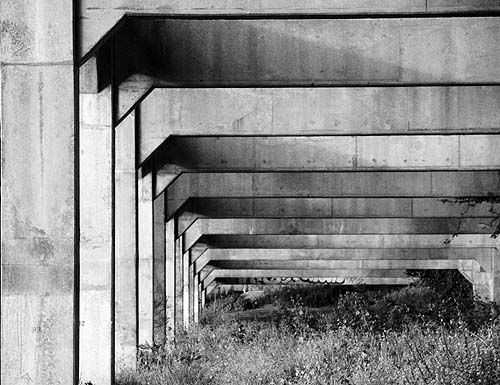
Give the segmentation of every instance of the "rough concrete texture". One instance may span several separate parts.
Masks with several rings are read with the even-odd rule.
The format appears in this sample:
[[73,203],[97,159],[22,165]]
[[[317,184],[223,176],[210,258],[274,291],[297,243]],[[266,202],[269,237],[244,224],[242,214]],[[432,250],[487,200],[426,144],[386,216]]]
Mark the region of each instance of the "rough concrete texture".
[[165,312],[166,320],[166,337],[172,339],[175,327],[175,313],[174,315],[175,307],[175,287],[176,283],[175,278],[175,254],[176,250],[175,239],[175,220],[166,221],[165,228],[165,286],[166,308]]
[[151,173],[142,177],[142,170],[139,168],[137,181],[138,185],[138,250],[139,254],[138,259],[138,323],[138,344],[149,344],[153,343],[153,266],[153,199],[152,193],[153,183]]
[[500,6],[495,0],[476,1],[472,3],[464,0],[408,1],[383,0],[379,1],[324,1],[277,1],[256,2],[248,1],[242,2],[237,0],[231,1],[183,1],[175,0],[167,3],[157,0],[146,3],[139,4],[135,1],[121,1],[104,4],[96,0],[85,0],[80,3],[80,12],[81,58],[93,48],[97,42],[105,36],[125,14],[143,14],[169,15],[182,14],[206,16],[226,14],[247,16],[267,14],[271,19],[273,14],[288,14],[291,18],[295,14],[323,14],[327,16],[338,15],[375,14],[379,15],[399,13],[404,14],[415,14],[461,12],[473,13],[475,11],[490,11],[499,10]]
[[457,169],[484,168],[491,169],[500,168],[500,156],[496,150],[500,145],[500,136],[494,135],[409,135],[387,136],[376,136],[260,137],[174,137],[169,139],[157,154],[156,172],[168,174],[200,170],[223,171],[294,171],[344,170],[383,169]]
[[458,172],[438,171],[395,172],[317,172],[311,173],[303,172],[237,173],[182,173],[167,189],[167,218],[171,218],[190,197],[239,197],[300,197],[304,198],[321,197],[431,197],[438,198],[468,196],[476,196],[500,193],[500,179],[497,171],[462,171]]
[[164,197],[160,195],[153,203],[153,288],[153,342],[160,344],[165,343],[166,329],[166,262],[165,215],[165,201]]
[[299,135],[379,134],[384,135],[397,134],[480,133],[497,132],[500,128],[500,114],[498,107],[500,100],[500,86],[479,86],[453,87],[420,87],[286,88],[264,89],[253,88],[239,89],[235,88],[223,89],[155,89],[141,104],[141,128],[140,161],[144,160],[171,135]]
[[198,246],[203,246],[217,248],[301,248],[355,249],[372,248],[378,249],[405,248],[430,249],[443,248],[459,248],[470,247],[489,248],[496,247],[495,239],[491,238],[489,234],[465,234],[451,239],[445,235],[398,234],[394,235],[381,234],[377,235],[222,235],[203,236],[198,242]]
[[464,234],[491,234],[495,228],[491,226],[491,218],[412,218],[408,219],[396,218],[387,219],[377,218],[335,219],[322,219],[294,218],[292,219],[199,219],[192,224],[183,235],[185,250],[189,249],[204,235],[246,234],[257,235],[334,234],[436,234],[450,235],[455,233]]
[[124,369],[134,369],[136,365],[136,355],[137,323],[136,319],[137,309],[136,297],[137,293],[136,282],[137,270],[136,266],[137,250],[136,202],[137,200],[136,191],[135,148],[135,135],[134,114],[130,114],[115,130],[116,136],[115,149],[115,276],[115,366],[117,374]]
[[215,279],[222,278],[279,278],[283,280],[286,278],[323,278],[336,279],[340,281],[344,279],[365,278],[406,278],[406,270],[385,270],[379,269],[367,270],[329,269],[312,270],[314,269],[298,270],[285,268],[280,270],[279,269],[269,270],[265,269],[261,270],[257,269],[238,270],[222,269],[215,269],[208,274],[202,282],[202,287],[206,289]]
[[475,261],[471,260],[438,260],[383,260],[358,260],[354,261],[342,260],[295,260],[289,261],[262,259],[264,260],[245,261],[237,260],[215,261],[211,261],[209,265],[217,269],[232,270],[241,270],[254,269],[261,270],[265,269],[270,270],[283,270],[287,269],[306,270],[336,269],[343,270],[347,270],[384,269],[388,270],[407,269],[432,269],[438,270],[447,269],[470,268]]
[[431,198],[191,198],[182,208],[178,220],[178,233],[182,234],[197,218],[307,218],[342,218],[365,217],[400,218],[436,217],[464,217],[468,218],[477,217],[492,217],[491,204],[483,203],[470,208],[460,205]]
[[111,90],[109,88],[98,94],[80,94],[81,111],[80,116],[80,238],[80,329],[79,352],[80,358],[79,373],[82,381],[103,384],[111,384],[112,324],[113,319],[112,308],[112,245],[112,151],[113,142],[111,115]]
[[1,380],[1,384],[71,384],[75,376],[73,362],[75,358],[75,223],[74,142],[75,128],[72,23],[72,6],[63,0],[40,4],[34,1],[19,1],[7,0],[0,4],[0,76],[1,180]]
[[425,261],[432,263],[436,260],[446,261],[447,260],[473,260],[477,258],[492,256],[495,249],[491,248],[467,248],[429,249],[220,249],[208,248],[193,261],[194,265],[194,272],[198,273],[209,263],[217,263],[227,261],[248,261],[250,262],[262,260],[273,261],[284,261],[291,262],[296,260],[321,261],[327,260],[348,261],[377,261],[379,260],[390,261]]

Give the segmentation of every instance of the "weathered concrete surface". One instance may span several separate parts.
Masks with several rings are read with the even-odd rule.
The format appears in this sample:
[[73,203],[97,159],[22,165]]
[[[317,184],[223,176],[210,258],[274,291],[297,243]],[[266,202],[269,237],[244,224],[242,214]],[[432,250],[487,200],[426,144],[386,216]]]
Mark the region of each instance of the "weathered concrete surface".
[[176,283],[175,278],[175,255],[176,251],[175,238],[175,220],[171,219],[165,223],[165,282],[166,318],[166,337],[170,339],[174,336],[175,322],[174,323],[175,317],[175,287]]
[[169,15],[195,15],[206,16],[226,14],[235,15],[261,15],[286,14],[292,16],[296,14],[351,15],[364,14],[418,14],[455,12],[472,13],[476,11],[482,12],[500,10],[498,2],[494,0],[473,1],[451,0],[410,1],[380,0],[374,1],[358,0],[354,1],[340,0],[331,1],[323,0],[301,1],[268,0],[256,2],[252,1],[226,0],[204,1],[183,1],[177,0],[163,1],[157,0],[141,3],[129,0],[119,0],[105,3],[95,0],[83,0],[79,5],[81,43],[82,47],[80,56],[84,55],[101,39],[108,33],[121,17],[126,14]]
[[140,161],[144,160],[170,136],[175,135],[302,135],[377,134],[388,135],[393,134],[488,133],[500,131],[500,86],[414,87],[286,88],[249,88],[181,89],[177,88],[155,89],[141,104],[141,124]]
[[336,279],[341,282],[344,279],[353,279],[376,278],[386,277],[389,278],[406,278],[406,270],[368,270],[328,269],[314,270],[310,269],[302,270],[286,269],[278,269],[270,270],[266,269],[262,270],[256,269],[239,270],[221,269],[215,269],[208,274],[202,282],[202,286],[205,290],[215,279],[222,278],[279,278],[284,280],[294,278],[321,278]]
[[155,168],[157,172],[170,174],[191,171],[205,170],[216,171],[304,171],[371,170],[390,169],[407,170],[430,169],[468,169],[472,168],[491,169],[500,168],[500,156],[496,150],[500,147],[500,136],[496,135],[401,135],[395,136],[326,136],[310,137],[305,136],[289,137],[173,137],[168,139],[156,154],[157,163]]
[[444,237],[455,233],[464,234],[491,234],[495,228],[491,226],[491,218],[393,218],[389,219],[375,218],[337,219],[302,218],[276,219],[272,218],[264,219],[246,218],[244,219],[198,219],[184,232],[184,250],[190,249],[203,236],[233,234],[270,235],[331,234],[443,234]]
[[135,158],[135,129],[134,114],[130,114],[115,130],[115,278],[115,369],[118,373],[125,369],[135,369],[136,365],[137,333],[137,289],[136,285],[137,271],[136,265],[137,261],[137,241],[136,204],[137,200]]
[[79,352],[80,359],[79,372],[82,381],[103,384],[111,383],[112,332],[114,333],[112,325],[113,320],[112,307],[113,296],[112,283],[113,246],[112,241],[112,198],[113,194],[112,179],[113,175],[112,160],[112,149],[114,137],[111,116],[111,88],[107,89],[98,94],[80,94],[80,101],[80,228],[80,341]]
[[70,384],[77,375],[75,368],[77,343],[77,330],[75,308],[75,267],[77,251],[75,225],[75,132],[75,110],[72,23],[72,6],[69,2],[56,1],[39,4],[32,1],[6,1],[0,4],[0,80],[1,174],[1,384],[22,384],[27,382],[38,385],[61,383]]
[[209,263],[215,263],[234,260],[239,261],[257,261],[261,260],[276,261],[284,261],[291,262],[297,260],[307,260],[312,261],[316,260],[375,261],[381,260],[390,261],[408,260],[417,261],[427,261],[431,263],[436,260],[466,260],[492,256],[494,252],[494,248],[475,248],[421,249],[258,249],[217,249],[209,248],[191,262],[194,263],[194,272],[199,273],[203,267]]
[[165,199],[161,194],[158,198],[154,199],[153,206],[153,296],[153,342],[159,344],[164,344],[166,336],[166,246]]
[[209,266],[219,269],[228,270],[246,270],[250,269],[265,270],[282,270],[286,269],[305,270],[337,269],[342,270],[360,270],[385,269],[389,270],[408,269],[425,269],[440,270],[447,269],[471,268],[475,260],[469,260],[451,259],[443,260],[439,259],[429,260],[387,260],[383,259],[377,260],[357,260],[353,261],[347,260],[308,260],[307,258],[303,260],[293,260],[287,261],[281,260],[265,259],[249,261],[235,260],[227,260],[223,261],[217,260],[210,262]]
[[153,278],[153,206],[153,179],[151,174],[142,175],[142,169],[139,169],[137,181],[138,185],[138,252],[138,323],[138,344],[149,344],[153,343]]
[[449,243],[445,241],[449,238],[444,235],[407,235],[403,234],[393,235],[381,234],[383,235],[227,235],[205,236],[200,239],[197,245],[215,248],[262,248],[266,249],[275,248],[310,248],[357,249],[372,248],[376,249],[427,248],[435,249],[442,248],[462,248],[467,247],[490,248],[495,247],[495,240],[491,238],[489,234],[475,234],[471,235],[465,234],[450,239]]
[[491,204],[483,203],[469,208],[465,206],[451,202],[443,202],[439,199],[431,198],[191,198],[182,208],[178,218],[178,231],[181,235],[197,218],[312,218],[352,218],[358,217],[407,218],[430,217],[491,217],[495,215],[490,212]]
[[239,197],[299,197],[303,198],[322,197],[444,197],[477,196],[500,193],[500,179],[498,171],[452,172],[445,171],[403,172],[324,172],[304,173],[300,172],[244,173],[182,173],[167,189],[167,217],[169,218],[191,197],[225,197],[230,198]]

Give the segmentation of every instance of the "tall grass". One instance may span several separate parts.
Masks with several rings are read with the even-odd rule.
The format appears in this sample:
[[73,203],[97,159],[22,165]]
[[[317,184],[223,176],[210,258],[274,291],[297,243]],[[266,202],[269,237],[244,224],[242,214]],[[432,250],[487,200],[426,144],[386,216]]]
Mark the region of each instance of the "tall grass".
[[290,385],[294,384],[371,385],[446,385],[500,385],[500,324],[492,319],[491,306],[474,302],[466,309],[462,308],[460,300],[444,300],[431,284],[389,292],[362,292],[339,293],[330,299],[331,304],[321,312],[311,312],[311,306],[326,303],[321,295],[314,294],[320,300],[313,300],[300,289],[272,294],[263,302],[274,303],[276,311],[264,321],[246,321],[224,318],[222,313],[243,308],[235,295],[213,302],[204,325],[192,326],[189,331],[178,336],[176,343],[141,351],[139,371],[120,374],[119,385],[164,384],[174,385],[197,384],[251,384]]

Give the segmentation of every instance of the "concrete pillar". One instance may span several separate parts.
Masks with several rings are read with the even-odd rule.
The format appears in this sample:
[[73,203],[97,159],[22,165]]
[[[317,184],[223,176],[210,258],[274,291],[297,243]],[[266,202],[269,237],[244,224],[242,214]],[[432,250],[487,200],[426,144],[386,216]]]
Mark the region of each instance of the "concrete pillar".
[[0,4],[1,45],[0,78],[1,176],[1,383],[7,385],[29,383],[35,385],[76,383],[78,376],[78,362],[77,307],[75,267],[78,262],[78,244],[75,223],[77,216],[77,191],[75,161],[79,158],[75,142],[78,132],[75,122],[75,85],[73,55],[73,3],[66,1],[26,1],[4,0]]
[[190,284],[192,284],[192,279],[190,279],[190,272],[189,255],[189,251],[183,253],[182,257],[183,271],[183,307],[182,305],[183,311],[183,326],[186,330],[189,326],[190,320]]
[[200,290],[199,292],[200,285],[199,274],[194,274],[193,291],[194,289],[193,296],[193,319],[194,323],[198,323],[199,321],[200,307]]
[[138,319],[139,324],[138,339],[138,344],[153,344],[153,201],[152,197],[153,181],[151,172],[143,176],[143,171],[141,168],[138,172],[138,242]]
[[474,293],[481,299],[489,301],[494,301],[500,304],[500,254],[497,247],[492,250],[491,256],[483,256],[475,258],[477,261],[476,268],[473,272],[473,281]]
[[137,237],[136,206],[137,200],[135,158],[135,121],[134,116],[132,112],[115,130],[116,135],[115,140],[115,238],[115,370],[118,374],[122,369],[135,369],[136,365],[137,333],[137,270],[136,266],[137,260]]
[[175,249],[176,245],[175,240],[175,220],[173,219],[167,221],[165,227],[165,241],[166,245],[165,256],[165,285],[166,307],[166,330],[167,338],[171,340],[174,336],[175,322],[175,290],[176,284],[175,277],[176,279],[175,268]]
[[166,324],[166,295],[165,276],[166,272],[165,267],[165,251],[166,247],[165,238],[165,201],[164,192],[153,201],[153,323],[154,327],[153,334],[153,340],[155,344],[162,344],[165,342]]
[[182,235],[175,240],[175,303],[174,312],[175,326],[174,330],[176,334],[183,329],[184,320],[183,317],[183,307],[184,281],[183,274],[184,276],[182,245],[183,239]]
[[114,137],[111,116],[111,86],[97,94],[80,94],[80,268],[80,347],[79,351],[80,361],[79,373],[82,381],[94,383],[98,385],[111,383],[112,369],[112,335],[113,331],[112,276],[113,250],[112,237],[113,169],[112,158]]

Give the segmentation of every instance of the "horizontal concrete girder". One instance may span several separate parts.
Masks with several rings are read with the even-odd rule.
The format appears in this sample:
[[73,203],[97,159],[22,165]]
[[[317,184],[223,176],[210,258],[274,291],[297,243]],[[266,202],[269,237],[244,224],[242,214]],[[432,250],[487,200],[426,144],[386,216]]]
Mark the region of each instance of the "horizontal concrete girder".
[[498,43],[500,36],[500,23],[496,17],[471,17],[467,18],[405,18],[369,19],[289,19],[205,20],[136,18],[129,20],[137,36],[148,45],[156,63],[154,75],[159,85],[176,86],[190,85],[199,86],[248,86],[295,85],[351,84],[358,85],[423,83],[428,84],[497,82],[500,59]]
[[303,270],[308,269],[316,270],[325,269],[353,270],[376,269],[390,270],[399,269],[434,269],[438,270],[447,269],[471,269],[475,260],[461,260],[457,259],[451,260],[442,260],[438,259],[432,260],[359,260],[352,261],[346,260],[276,260],[264,259],[262,260],[245,261],[237,260],[216,260],[211,261],[209,266],[219,269],[227,270],[266,269],[274,270],[289,269]]
[[353,270],[325,269],[317,270],[307,269],[303,270],[285,269],[278,270],[258,269],[237,270],[225,269],[213,269],[201,283],[203,289],[207,288],[215,279],[224,278],[279,278],[285,281],[295,278],[326,278],[340,283],[344,279],[385,278],[407,278],[406,270],[381,270],[377,269],[371,270]]
[[[485,86],[384,87],[292,88],[177,88],[155,89],[141,104],[140,162],[142,162],[170,136],[244,135],[298,136],[303,135],[379,135],[402,134],[412,135],[421,134],[484,134],[498,132],[500,128],[500,86]],[[269,138],[267,143],[272,143],[273,139]]]
[[203,236],[198,243],[199,247],[222,248],[256,248],[269,249],[298,248],[350,249],[389,249],[394,248],[399,249],[403,248],[414,249],[428,248],[432,249],[465,248],[495,248],[499,243],[488,234],[465,234],[452,238],[447,242],[449,237],[445,235],[399,234],[393,235],[382,234],[380,235],[223,235]]
[[483,203],[470,207],[469,205],[443,201],[435,198],[190,198],[181,210],[178,216],[178,234],[182,234],[197,218],[252,218],[342,218],[365,217],[373,218],[380,217],[387,218],[444,217],[493,217],[494,215],[491,211],[491,204]]
[[492,257],[494,254],[494,248],[480,248],[416,249],[258,249],[220,249],[208,248],[200,254],[196,253],[192,254],[193,258],[191,262],[195,264],[195,273],[200,272],[203,267],[209,263],[223,261],[256,261],[261,260],[282,261],[309,260],[307,261],[322,260],[328,260],[365,261],[376,260],[394,261],[403,260],[426,261],[431,262],[435,260],[461,260],[474,259],[484,257]]
[[204,235],[246,234],[255,235],[281,235],[318,234],[422,234],[444,234],[444,237],[455,233],[466,234],[489,234],[494,230],[491,226],[491,218],[396,218],[384,219],[380,218],[332,219],[315,218],[297,219],[264,219],[247,218],[243,219],[198,219],[184,232],[184,250],[190,249]]
[[360,171],[356,172],[292,172],[244,173],[183,173],[167,187],[167,216],[171,217],[190,197],[217,197],[238,198],[242,197],[277,198],[299,197],[303,198],[320,197],[401,197],[428,198],[481,196],[491,194],[500,194],[500,177],[498,171],[417,171],[409,172],[395,171],[379,172]]
[[144,2],[128,0],[121,0],[104,3],[98,0],[84,0],[79,3],[80,44],[81,48],[80,57],[86,55],[113,27],[125,14],[136,14],[156,15],[157,17],[177,15],[187,15],[205,17],[213,17],[219,15],[243,16],[254,15],[266,15],[283,14],[292,17],[297,14],[318,14],[327,16],[336,15],[388,15],[397,14],[408,15],[417,14],[421,15],[453,12],[469,14],[499,10],[500,6],[493,0],[469,2],[461,0],[403,0],[355,0],[322,0],[302,1],[274,0],[243,3],[237,0],[224,1],[218,0],[204,1],[155,0]]
[[395,136],[308,136],[274,137],[170,137],[155,153],[155,169],[159,173],[173,174],[182,172],[207,170],[214,171],[329,171],[352,170],[377,170],[394,169],[398,170],[443,169],[457,170],[466,169],[500,169],[500,135],[401,135]]

